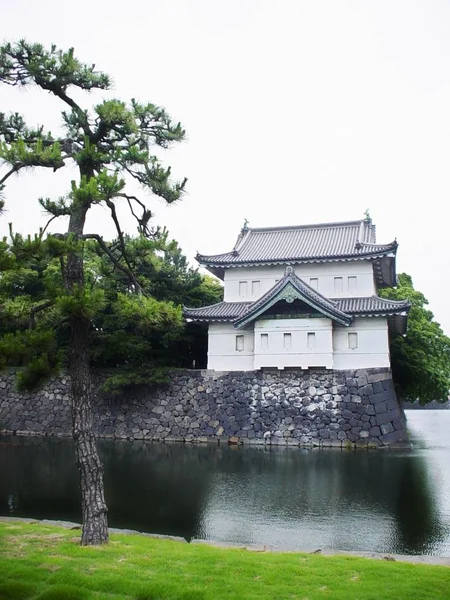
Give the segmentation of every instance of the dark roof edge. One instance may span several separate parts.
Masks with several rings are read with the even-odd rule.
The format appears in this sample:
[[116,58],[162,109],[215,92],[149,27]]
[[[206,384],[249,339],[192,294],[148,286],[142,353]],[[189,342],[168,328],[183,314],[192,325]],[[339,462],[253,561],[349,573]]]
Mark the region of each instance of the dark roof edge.
[[362,222],[368,222],[363,220],[354,220],[352,221],[334,222],[318,223],[314,223],[298,225],[277,226],[265,227],[249,227],[246,231],[258,232],[283,231],[314,228],[325,227],[348,226],[353,226],[358,225]]
[[254,260],[239,262],[229,262],[226,260],[212,260],[218,256],[230,255],[233,253],[227,253],[223,255],[215,255],[209,256],[197,254],[195,258],[201,265],[215,267],[243,267],[263,265],[296,264],[322,262],[345,262],[381,258],[396,250],[398,245],[395,241],[388,245],[380,245],[382,249],[365,253],[348,255],[341,255],[329,257],[325,256],[319,257],[279,259],[268,259]]

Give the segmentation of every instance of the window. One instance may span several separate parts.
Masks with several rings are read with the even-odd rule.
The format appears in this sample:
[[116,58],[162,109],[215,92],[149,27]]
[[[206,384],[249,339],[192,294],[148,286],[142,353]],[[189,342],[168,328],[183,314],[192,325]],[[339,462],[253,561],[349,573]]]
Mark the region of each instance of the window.
[[237,335],[236,338],[236,348],[235,346],[236,351],[241,352],[244,350],[244,335]]
[[335,277],[334,280],[334,291],[337,293],[342,293],[343,291],[343,278],[341,277]]
[[261,334],[260,336],[261,346],[261,350],[267,350],[268,348],[269,343],[268,338],[268,334]]
[[291,333],[284,333],[283,336],[283,344],[284,350],[291,350],[292,344],[292,337]]
[[317,291],[318,289],[318,278],[310,278],[310,285],[313,289]]
[[247,281],[240,281],[239,284],[239,296],[242,297],[246,297],[247,295]]
[[315,337],[315,333],[313,332],[308,332],[307,335],[307,346],[309,350],[311,350],[315,348],[316,342]]
[[358,334],[356,333],[349,333],[348,336],[348,345],[349,349],[357,349],[358,347]]
[[357,290],[357,277],[355,276],[349,276],[348,279],[348,291],[352,293],[356,292]]
[[252,296],[258,296],[260,291],[260,281],[252,281]]

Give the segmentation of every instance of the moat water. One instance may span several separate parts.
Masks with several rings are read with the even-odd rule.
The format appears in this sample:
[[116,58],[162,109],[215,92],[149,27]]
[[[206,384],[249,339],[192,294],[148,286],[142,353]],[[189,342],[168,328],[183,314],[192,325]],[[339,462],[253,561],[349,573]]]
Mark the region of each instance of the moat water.
[[[412,440],[412,450],[359,451],[280,449],[216,446],[189,446],[135,442],[100,441],[99,446],[105,469],[105,485],[111,526],[142,531],[249,544],[261,544],[288,550],[301,549],[309,550],[328,549],[450,556],[450,411],[416,411],[407,411],[408,424]],[[69,440],[42,438],[0,437],[0,515],[80,521],[78,477],[72,444]]]

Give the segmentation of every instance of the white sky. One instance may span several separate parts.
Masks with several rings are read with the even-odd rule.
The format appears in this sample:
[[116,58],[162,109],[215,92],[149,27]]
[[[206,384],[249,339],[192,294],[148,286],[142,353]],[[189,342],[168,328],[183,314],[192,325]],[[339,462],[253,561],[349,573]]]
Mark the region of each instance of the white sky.
[[[415,286],[427,296],[437,319],[450,335],[448,258],[450,203],[450,3],[443,0],[219,0],[136,0],[131,5],[115,0],[79,0],[74,4],[53,0],[1,0],[0,41],[22,38],[67,48],[73,45],[79,58],[112,75],[114,83],[113,97],[150,101],[164,106],[187,129],[187,141],[163,155],[178,177],[188,176],[188,194],[177,206],[165,207],[157,198],[148,198],[156,213],[154,224],[166,225],[191,261],[197,250],[208,255],[230,250],[246,217],[252,227],[360,219],[368,207],[377,228],[379,242],[399,241],[397,269],[412,274]],[[18,232],[34,232],[45,220],[37,203],[37,197],[63,195],[75,173],[63,168],[54,175],[43,171],[27,172],[7,184],[7,212],[0,222],[0,233],[6,232],[10,220]],[[0,110],[24,112],[31,124],[45,124],[57,131],[61,104],[44,92],[18,90],[0,86]],[[114,234],[106,211],[97,208],[92,212],[87,229],[110,237]],[[133,220],[123,217],[124,229],[134,234]],[[96,101],[107,94],[102,93],[87,100]]]

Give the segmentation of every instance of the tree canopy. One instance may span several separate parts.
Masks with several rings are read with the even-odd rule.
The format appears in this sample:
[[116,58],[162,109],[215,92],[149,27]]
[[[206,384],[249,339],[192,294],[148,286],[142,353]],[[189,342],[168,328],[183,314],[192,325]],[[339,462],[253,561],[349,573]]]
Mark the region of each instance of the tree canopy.
[[404,273],[399,275],[397,287],[380,290],[380,295],[393,300],[399,300],[408,299],[412,305],[409,314],[407,336],[394,335],[390,341],[391,363],[394,381],[399,395],[402,399],[412,401],[419,400],[422,405],[433,400],[441,402],[447,402],[450,388],[450,338],[445,335],[439,324],[434,319],[433,313],[427,309],[428,301],[422,293],[414,289],[412,277]]
[[[182,305],[201,306],[216,303],[222,299],[223,288],[216,280],[191,268],[176,241],[170,240],[165,230],[161,230],[150,239],[141,236],[124,238],[129,263],[144,294],[137,295],[131,291],[129,278],[122,271],[118,270],[97,244],[89,241],[84,248],[85,286],[90,289],[97,306],[90,312],[91,322],[90,364],[94,367],[110,370],[110,374],[104,385],[104,392],[119,393],[126,387],[147,386],[164,382],[169,368],[180,367],[206,367],[207,329],[196,324],[187,324],[182,318]],[[4,240],[0,246],[0,264],[3,257],[9,257],[9,265],[5,263],[0,273],[0,364],[21,367],[18,377],[19,388],[30,390],[39,385],[44,375],[49,376],[61,366],[67,367],[68,332],[66,319],[60,305],[60,299],[64,292],[59,260],[52,252],[53,239],[25,239],[19,235],[13,235],[10,241]],[[117,240],[111,244],[113,251],[119,253]]]
[[[39,204],[50,214],[50,221],[62,216],[70,217],[66,234],[47,238],[44,250],[58,259],[62,288],[46,287],[40,304],[32,306],[29,316],[29,328],[22,338],[10,334],[4,341],[3,352],[13,353],[19,350],[29,354],[26,363],[31,378],[22,377],[22,385],[33,384],[48,376],[58,365],[57,341],[66,338],[66,354],[72,389],[73,434],[80,476],[83,521],[82,544],[104,543],[108,540],[107,511],[104,495],[102,468],[96,447],[93,426],[89,351],[94,318],[106,304],[105,292],[96,285],[89,285],[89,276],[84,269],[84,250],[88,240],[95,242],[116,268],[128,277],[130,295],[117,299],[123,314],[135,313],[140,319],[146,307],[156,310],[156,300],[146,297],[127,257],[124,236],[116,208],[118,202],[125,203],[136,220],[139,233],[150,238],[155,234],[150,224],[152,213],[147,204],[147,196],[140,197],[128,192],[127,182],[135,181],[143,191],[156,195],[169,204],[181,199],[187,180],[173,181],[170,167],[163,167],[156,152],[184,139],[185,133],[180,123],[174,122],[163,108],[152,103],[106,98],[93,105],[82,106],[75,98],[97,91],[105,91],[111,88],[111,78],[91,65],[82,63],[71,48],[67,51],[21,40],[16,43],[7,43],[0,47],[0,83],[16,87],[34,86],[53,95],[63,105],[61,135],[54,135],[42,125],[30,126],[22,115],[0,113],[0,160],[7,170],[0,178],[0,194],[5,195],[5,185],[9,178],[29,168],[46,168],[55,171],[67,166],[75,166],[78,173],[64,196],[57,198],[39,198]],[[85,232],[86,216],[91,207],[99,204],[105,207],[116,229],[117,245],[108,244],[97,232]],[[4,249],[3,261],[17,260],[21,266],[22,252],[40,252],[46,226],[35,240],[15,240],[16,253]],[[45,333],[35,326],[37,313],[45,313],[49,325]],[[165,310],[165,319],[176,318],[177,308]],[[29,271],[23,277],[34,277]]]

